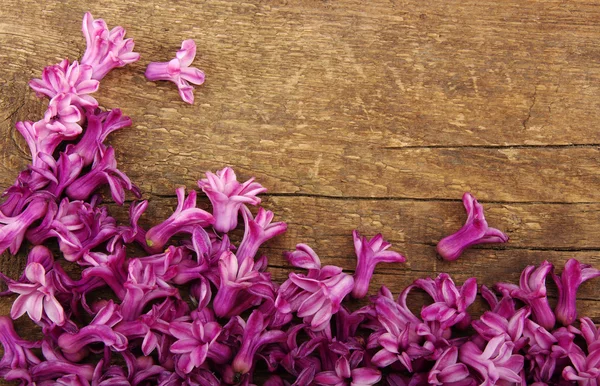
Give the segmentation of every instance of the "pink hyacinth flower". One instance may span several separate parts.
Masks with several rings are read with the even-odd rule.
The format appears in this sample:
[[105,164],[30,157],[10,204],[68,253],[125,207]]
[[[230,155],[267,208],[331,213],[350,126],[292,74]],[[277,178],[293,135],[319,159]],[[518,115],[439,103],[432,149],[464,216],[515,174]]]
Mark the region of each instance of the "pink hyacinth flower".
[[363,298],[367,293],[369,288],[369,284],[377,264],[383,262],[388,263],[392,263],[396,262],[401,263],[405,262],[406,258],[397,252],[387,251],[392,245],[385,241],[382,235],[378,234],[370,240],[365,237],[361,237],[357,230],[353,230],[354,249],[357,257],[357,265],[354,277],[354,287],[351,294],[355,298]]
[[254,305],[258,305],[262,299],[273,299],[275,291],[271,282],[269,274],[258,271],[257,265],[252,259],[248,259],[239,264],[237,257],[230,251],[224,251],[220,257],[218,269],[220,278],[219,283],[219,288],[214,299],[213,304],[215,314],[220,317],[231,317],[239,314]]
[[480,374],[484,381],[480,386],[490,386],[500,384],[504,381],[512,383],[521,383],[522,379],[520,375],[524,365],[524,360],[523,356],[513,353],[514,343],[505,341],[505,336],[499,335],[488,342],[483,352],[472,342],[466,342],[461,346],[459,356],[460,361],[473,369]]
[[264,346],[271,343],[282,342],[286,340],[287,334],[279,330],[267,330],[268,322],[268,317],[259,310],[254,310],[248,318],[246,323],[238,316],[237,318],[238,322],[244,329],[241,341],[241,346],[232,363],[232,367],[233,371],[239,374],[247,374],[253,368],[256,355],[259,350]]
[[97,91],[99,87],[99,81],[92,78],[93,67],[86,65],[80,65],[77,60],[70,64],[66,58],[61,63],[44,68],[41,79],[34,79],[29,82],[30,87],[35,91],[38,97],[45,96],[52,98],[59,94],[70,94],[73,104],[83,107],[97,107],[98,103],[94,98],[88,95]]
[[240,264],[247,258],[254,259],[259,247],[268,240],[280,234],[284,233],[287,229],[286,223],[282,222],[272,222],[274,216],[273,212],[259,208],[258,213],[254,219],[249,209],[244,206],[242,210],[245,226],[245,230],[244,237],[236,253]]
[[565,265],[563,272],[558,276],[553,274],[553,278],[558,288],[558,302],[555,311],[556,317],[559,322],[566,326],[573,324],[577,317],[576,298],[578,288],[583,282],[600,276],[600,270],[594,268],[590,265],[584,264],[575,259],[569,259]]
[[303,318],[304,323],[308,324],[313,331],[322,331],[328,329],[330,320],[340,309],[342,300],[351,292],[354,285],[354,279],[349,275],[343,272],[341,268],[333,266],[326,266],[321,268],[320,260],[314,251],[309,246],[302,244],[298,244],[295,251],[285,255],[294,266],[308,269],[308,275],[293,273],[289,273],[289,279],[280,286],[275,304],[279,312],[286,314],[296,311],[298,317]]
[[452,346],[446,349],[436,362],[430,371],[428,377],[428,383],[431,385],[445,385],[461,381],[467,378],[470,374],[465,364],[461,363],[457,363],[458,359],[458,347]]
[[457,232],[440,240],[437,245],[437,251],[441,257],[450,261],[455,260],[469,247],[473,245],[485,243],[504,243],[508,241],[508,237],[504,233],[497,229],[489,227],[483,213],[483,206],[477,202],[474,196],[467,192],[463,196],[462,200],[468,216],[465,225]]
[[72,97],[68,94],[58,94],[51,99],[44,117],[45,126],[51,131],[57,132],[67,137],[71,137],[79,134],[82,132],[82,128],[79,123],[82,121],[82,115],[80,110],[76,105],[72,104]]
[[82,26],[82,31],[87,43],[86,50],[80,62],[83,65],[89,65],[92,69],[92,78],[96,80],[100,80],[110,71],[114,68],[121,67],[139,60],[140,54],[133,52],[134,44],[133,39],[124,39],[126,32],[124,28],[119,26],[109,30],[105,21],[101,19],[94,19],[91,13],[87,12],[84,16]]
[[25,271],[25,275],[29,283],[10,283],[8,287],[10,291],[19,294],[11,309],[11,317],[16,320],[26,312],[32,320],[39,323],[44,313],[49,320],[59,326],[64,324],[66,319],[63,307],[54,296],[55,287],[51,274],[47,274],[45,269],[40,263],[32,262],[27,265]]
[[194,103],[193,87],[190,83],[197,85],[203,84],[205,79],[204,72],[194,67],[190,67],[196,55],[196,45],[194,41],[190,39],[182,42],[181,49],[177,51],[175,58],[168,62],[153,62],[149,63],[145,73],[146,78],[151,81],[166,80],[173,82],[177,85],[182,100],[190,104]]
[[13,217],[5,216],[0,210],[0,253],[4,252],[8,248],[11,254],[17,253],[28,229],[32,224],[41,218],[46,214],[48,204],[45,200],[36,199],[30,203],[21,213]]
[[213,215],[215,219],[214,229],[220,232],[226,233],[236,228],[238,221],[238,214],[244,204],[257,205],[262,201],[256,195],[266,192],[266,189],[252,178],[243,183],[238,182],[236,175],[232,168],[227,167],[215,173],[207,172],[206,179],[198,180],[198,185],[209,198],[213,207]]
[[169,331],[177,340],[171,345],[170,350],[173,354],[177,355],[176,363],[179,370],[185,374],[189,373],[195,368],[201,367],[208,357],[217,363],[224,363],[228,361],[231,355],[231,351],[229,347],[217,341],[222,330],[221,326],[216,321],[209,321],[205,323],[201,319],[197,319],[190,323],[178,321],[170,322]]
[[500,283],[496,284],[496,288],[506,296],[510,296],[518,299],[526,303],[531,309],[533,320],[549,331],[553,328],[556,320],[555,316],[548,302],[546,284],[546,279],[553,269],[553,265],[545,260],[538,268],[532,265],[525,268],[520,277],[520,282],[519,286],[508,283]]
[[315,385],[328,386],[350,386],[354,385],[369,386],[377,384],[382,378],[381,372],[377,368],[363,367],[357,367],[357,363],[351,363],[344,355],[336,361],[335,367],[335,371],[324,371],[315,375],[314,379]]
[[185,188],[180,186],[176,191],[178,202],[177,208],[169,218],[148,230],[146,234],[146,243],[150,251],[154,253],[160,252],[172,236],[178,233],[192,233],[196,226],[206,227],[214,222],[213,216],[209,213],[196,207],[197,196],[196,191],[191,190],[186,199],[185,194]]
[[98,154],[92,165],[91,170],[86,174],[78,178],[69,185],[66,190],[66,194],[71,198],[84,200],[91,196],[99,187],[108,184],[110,188],[112,198],[117,204],[122,205],[125,199],[125,189],[131,191],[138,198],[142,197],[139,190],[122,171],[117,168],[117,162],[115,157],[114,148],[110,147]]

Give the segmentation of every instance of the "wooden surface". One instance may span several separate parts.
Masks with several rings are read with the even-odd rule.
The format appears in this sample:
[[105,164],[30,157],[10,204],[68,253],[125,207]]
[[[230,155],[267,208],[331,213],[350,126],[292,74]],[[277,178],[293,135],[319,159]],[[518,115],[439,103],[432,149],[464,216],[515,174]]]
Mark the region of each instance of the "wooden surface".
[[[488,286],[497,281],[515,281],[524,266],[547,259],[560,266],[571,256],[600,267],[600,3],[592,1],[313,1],[240,2],[236,1],[94,1],[43,2],[28,0],[4,0],[0,15],[0,187],[7,188],[29,160],[25,144],[14,128],[15,121],[40,118],[47,102],[36,99],[26,83],[40,74],[43,67],[64,58],[79,59],[86,46],[79,27],[85,10],[113,25],[123,25],[143,59],[106,77],[95,96],[103,107],[120,108],[133,119],[133,126],[111,136],[121,167],[141,188],[151,205],[143,221],[147,225],[165,216],[175,204],[174,189],[182,184],[192,188],[205,171],[231,165],[242,179],[254,176],[269,189],[263,205],[289,224],[289,233],[268,244],[264,251],[270,255],[275,279],[283,281],[289,270],[280,253],[300,242],[310,243],[325,261],[353,270],[352,228],[370,236],[380,232],[409,258],[406,264],[379,267],[372,289],[384,283],[396,293],[418,277],[451,271],[459,282],[472,275]],[[509,244],[471,249],[458,262],[448,263],[436,259],[435,242],[460,227],[465,217],[459,197],[469,190],[484,204],[489,223],[508,233]],[[206,84],[196,88],[194,106],[184,105],[172,83],[146,81],[143,74],[147,62],[170,60],[183,39],[194,38],[199,49],[195,65],[207,72]],[[600,280],[581,286],[579,311],[600,321]],[[0,261],[0,269],[15,273],[23,260],[7,257]],[[0,312],[7,313],[11,303],[0,299]]]

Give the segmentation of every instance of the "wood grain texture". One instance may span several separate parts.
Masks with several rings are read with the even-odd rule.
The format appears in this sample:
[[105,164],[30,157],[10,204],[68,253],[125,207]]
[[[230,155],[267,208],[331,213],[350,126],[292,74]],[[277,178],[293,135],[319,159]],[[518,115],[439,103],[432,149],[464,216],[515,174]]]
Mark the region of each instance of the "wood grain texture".
[[[66,57],[77,59],[86,47],[79,28],[84,11],[127,29],[143,59],[108,75],[95,96],[104,108],[118,107],[133,119],[133,126],[111,136],[121,168],[142,188],[151,205],[142,222],[147,225],[167,216],[175,203],[174,188],[183,184],[192,188],[205,171],[231,165],[243,179],[253,176],[269,189],[263,204],[289,225],[289,232],[262,249],[270,258],[275,279],[284,281],[289,268],[280,253],[303,241],[313,246],[325,261],[353,270],[351,232],[355,227],[368,236],[380,232],[409,258],[407,264],[382,266],[375,275],[372,290],[384,283],[396,293],[418,277],[450,271],[458,281],[476,275],[482,284],[516,280],[523,267],[548,259],[560,267],[571,256],[600,267],[600,3],[591,1],[377,1],[186,1],[128,0],[39,2],[32,0],[4,0],[0,15],[0,188],[8,187],[29,160],[25,144],[13,127],[16,121],[41,117],[47,102],[36,99],[26,84],[46,66]],[[435,242],[460,227],[465,218],[460,199],[463,191],[472,191],[484,204],[489,223],[507,232],[511,239],[507,245],[473,248],[456,263],[442,262],[435,257]],[[183,39],[195,39],[199,50],[195,64],[207,73],[206,83],[195,90],[196,104],[184,105],[172,83],[146,81],[143,74],[147,62],[170,60]],[[579,294],[580,311],[600,321],[599,281],[584,284]],[[0,260],[0,269],[16,276],[22,267],[22,258],[6,257]],[[0,313],[7,314],[11,299],[0,299]],[[117,217],[123,219],[123,209],[110,206]]]

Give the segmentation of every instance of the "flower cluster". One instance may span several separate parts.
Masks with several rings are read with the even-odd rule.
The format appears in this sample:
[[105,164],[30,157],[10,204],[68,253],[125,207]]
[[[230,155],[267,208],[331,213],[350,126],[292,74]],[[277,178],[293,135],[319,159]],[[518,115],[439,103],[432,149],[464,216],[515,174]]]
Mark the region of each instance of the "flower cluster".
[[[295,269],[281,285],[272,281],[261,246],[288,229],[285,223],[274,221],[274,213],[257,206],[265,189],[251,178],[242,184],[230,167],[208,174],[197,184],[213,205],[210,211],[197,207],[197,190],[176,189],[178,204],[172,215],[151,228],[139,223],[149,202],[134,200],[129,209],[129,224],[119,224],[100,201],[99,188],[107,188],[114,202],[123,205],[127,190],[139,198],[140,192],[117,166],[114,150],[103,143],[109,133],[131,124],[118,110],[102,111],[90,94],[98,89],[98,83],[109,70],[137,59],[132,40],[123,40],[124,30],[120,26],[109,31],[105,23],[86,14],[83,29],[89,46],[80,62],[63,62],[45,69],[41,79],[30,82],[37,94],[51,98],[44,120],[16,124],[31,149],[32,163],[7,190],[0,211],[0,251],[18,252],[25,240],[30,246],[23,275],[16,279],[0,275],[15,298],[9,317],[0,316],[0,343],[3,348],[0,377],[26,385],[100,386],[251,385],[287,386],[364,385],[564,385],[569,384],[596,385],[600,380],[600,332],[588,317],[577,322],[576,295],[580,284],[600,275],[600,270],[571,259],[559,276],[549,262],[525,268],[519,284],[498,283],[494,291],[482,285],[480,292],[490,309],[477,319],[469,310],[479,291],[474,277],[458,286],[448,274],[417,280],[396,297],[384,286],[359,309],[351,311],[345,301],[350,297],[366,297],[376,264],[405,262],[379,234],[370,239],[353,232],[357,264],[353,276],[336,266],[324,265],[315,251],[303,243],[284,255]],[[486,226],[481,207],[471,195],[463,198],[470,215],[464,230],[440,243],[440,252],[453,256],[476,242],[504,241],[500,232]],[[17,336],[12,320],[28,317],[40,328],[44,338],[33,342]],[[422,291],[431,299],[418,312],[407,304],[412,291]],[[546,281],[550,276],[558,286],[558,304],[553,310],[547,298]],[[63,267],[69,264],[80,268],[81,276],[74,279]],[[243,236],[238,244],[235,229],[243,222]],[[189,53],[181,53],[181,65],[189,65]]]

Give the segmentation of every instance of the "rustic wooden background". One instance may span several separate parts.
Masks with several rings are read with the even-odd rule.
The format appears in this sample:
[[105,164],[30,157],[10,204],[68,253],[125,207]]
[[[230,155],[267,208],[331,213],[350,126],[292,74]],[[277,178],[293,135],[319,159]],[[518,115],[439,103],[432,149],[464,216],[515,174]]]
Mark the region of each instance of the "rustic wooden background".
[[[95,96],[105,108],[119,107],[134,120],[133,126],[111,136],[122,169],[140,186],[151,205],[143,221],[146,225],[165,217],[175,204],[174,189],[182,184],[192,188],[205,171],[231,165],[242,179],[254,176],[269,189],[263,205],[289,224],[289,231],[263,249],[271,258],[273,275],[281,282],[290,270],[280,254],[302,241],[312,245],[326,263],[339,264],[351,271],[355,264],[350,233],[355,227],[369,237],[380,232],[409,258],[406,264],[379,266],[371,289],[385,283],[396,293],[418,277],[450,271],[458,282],[475,275],[487,286],[497,281],[515,281],[523,267],[548,259],[559,267],[571,256],[600,268],[600,108],[600,3],[593,1],[301,1],[94,1],[43,2],[30,0],[4,0],[0,15],[0,188],[8,187],[29,160],[26,146],[13,127],[18,120],[38,120],[47,102],[36,99],[26,83],[41,74],[42,68],[63,58],[78,59],[86,48],[80,29],[82,16],[87,9],[113,26],[121,24],[134,39],[142,60],[108,75]],[[489,224],[507,232],[511,239],[507,245],[473,248],[455,263],[445,263],[436,258],[435,243],[459,228],[466,218],[460,200],[463,191],[471,191],[484,204]],[[194,38],[199,49],[195,65],[207,72],[206,84],[196,88],[194,106],[183,104],[173,83],[145,81],[144,72],[147,62],[170,60],[184,39]],[[579,311],[600,321],[600,280],[581,287]],[[7,256],[0,261],[0,269],[15,274],[23,265],[23,258]],[[0,300],[0,313],[8,313],[11,299]]]

